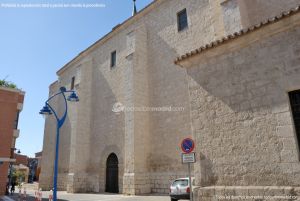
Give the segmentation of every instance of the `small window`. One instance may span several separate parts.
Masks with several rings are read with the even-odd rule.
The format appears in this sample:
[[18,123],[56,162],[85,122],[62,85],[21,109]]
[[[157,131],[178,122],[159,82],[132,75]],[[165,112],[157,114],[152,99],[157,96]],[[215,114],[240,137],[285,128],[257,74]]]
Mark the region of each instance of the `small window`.
[[183,10],[177,13],[177,19],[178,27],[178,31],[181,31],[187,28],[188,28],[188,24],[187,13],[186,9],[183,9]]
[[18,110],[16,113],[15,121],[14,122],[14,127],[13,125],[14,129],[18,129],[18,127],[19,115],[20,111]]
[[73,90],[75,85],[75,77],[72,77],[71,84],[71,90]]
[[111,54],[111,68],[115,67],[116,65],[116,51],[113,51]]
[[289,92],[289,95],[290,101],[293,117],[296,133],[297,136],[298,146],[300,149],[300,90],[296,90],[296,91]]

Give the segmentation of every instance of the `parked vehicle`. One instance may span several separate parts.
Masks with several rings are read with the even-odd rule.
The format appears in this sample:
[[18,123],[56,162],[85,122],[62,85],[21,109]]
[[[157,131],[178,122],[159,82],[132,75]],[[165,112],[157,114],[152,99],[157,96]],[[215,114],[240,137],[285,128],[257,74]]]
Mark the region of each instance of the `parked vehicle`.
[[191,190],[189,186],[189,178],[179,178],[172,182],[172,183],[170,187],[170,195],[171,201],[175,201],[182,200],[182,199],[189,200],[190,198],[190,190]]

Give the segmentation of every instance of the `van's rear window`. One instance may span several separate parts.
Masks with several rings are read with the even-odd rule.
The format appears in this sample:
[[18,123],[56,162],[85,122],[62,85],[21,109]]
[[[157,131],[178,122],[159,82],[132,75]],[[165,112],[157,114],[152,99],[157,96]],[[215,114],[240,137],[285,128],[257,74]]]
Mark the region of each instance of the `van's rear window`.
[[173,186],[179,186],[177,185],[182,186],[188,186],[188,180],[175,180],[172,185]]

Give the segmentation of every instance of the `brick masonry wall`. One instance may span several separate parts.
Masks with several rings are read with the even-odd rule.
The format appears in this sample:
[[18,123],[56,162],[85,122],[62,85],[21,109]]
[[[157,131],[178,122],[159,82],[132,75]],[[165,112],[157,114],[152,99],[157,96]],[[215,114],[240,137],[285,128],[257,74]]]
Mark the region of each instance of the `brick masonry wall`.
[[290,194],[299,195],[299,188],[300,174],[299,151],[289,103],[288,92],[300,88],[300,64],[299,59],[300,42],[299,14],[291,17],[230,42],[229,44],[221,46],[210,51],[199,55],[198,60],[190,61],[193,65],[188,69],[192,124],[193,130],[201,160],[195,164],[196,185],[202,186],[195,190],[196,197],[200,200],[211,200],[217,198],[214,196],[235,195],[266,196],[262,199],[268,200],[267,196],[279,195],[286,196]]
[[[24,97],[24,93],[18,90],[4,88],[0,86],[0,143],[0,158],[11,158],[11,151],[13,140],[14,122],[16,118],[17,110],[18,103],[23,103]],[[4,194],[7,181],[8,171],[8,166],[9,166],[8,162],[4,162],[0,167],[0,196]]]
[[28,165],[28,157],[26,155],[14,154],[14,155],[16,159],[16,163],[15,164],[17,165],[22,164],[26,166]]
[[2,163],[4,164],[0,165],[0,196],[4,195],[5,193],[6,185],[8,181],[8,173],[9,163],[5,162],[7,163]]

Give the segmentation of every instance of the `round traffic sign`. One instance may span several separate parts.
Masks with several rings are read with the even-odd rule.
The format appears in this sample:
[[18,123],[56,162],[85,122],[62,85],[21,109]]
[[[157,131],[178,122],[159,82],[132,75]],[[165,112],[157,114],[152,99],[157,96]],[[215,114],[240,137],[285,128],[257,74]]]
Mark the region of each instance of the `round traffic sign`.
[[190,138],[185,138],[183,141],[182,139],[181,148],[184,153],[189,153],[193,151],[195,146],[195,145],[194,141]]

